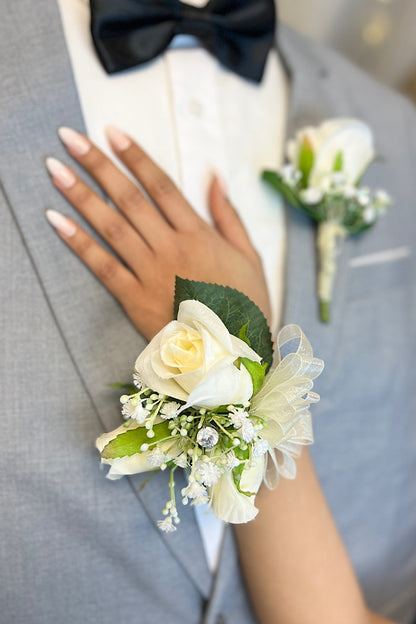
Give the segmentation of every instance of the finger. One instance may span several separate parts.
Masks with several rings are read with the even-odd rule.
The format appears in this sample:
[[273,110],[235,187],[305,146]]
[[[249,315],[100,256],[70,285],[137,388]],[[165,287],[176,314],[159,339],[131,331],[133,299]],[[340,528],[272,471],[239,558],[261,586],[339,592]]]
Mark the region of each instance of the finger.
[[55,185],[68,200],[92,226],[97,232],[114,250],[138,276],[143,273],[151,260],[153,253],[136,230],[127,222],[125,218],[95,194],[90,187],[83,182],[71,169],[55,158],[47,158],[46,165]]
[[170,177],[160,168],[156,165],[143,149],[138,146],[132,139],[113,126],[107,126],[106,134],[112,148],[120,159],[131,171],[172,226],[178,230],[192,230],[202,223],[200,218],[183,196]]
[[62,127],[57,130],[60,137],[69,152],[97,182],[100,186],[153,250],[159,244],[161,237],[167,236],[170,230],[169,225],[159,212],[132,181],[118,169],[114,163],[85,136],[69,128]]
[[140,285],[136,277],[111,254],[105,250],[75,222],[55,210],[46,210],[46,216],[49,222],[65,242],[104,285],[118,300],[126,310],[131,310],[133,306],[133,297],[137,297],[137,291]]
[[257,257],[257,253],[253,246],[244,226],[238,214],[226,196],[217,177],[214,177],[209,190],[209,205],[210,211],[217,229],[224,238],[232,245],[238,249],[247,256],[252,258]]

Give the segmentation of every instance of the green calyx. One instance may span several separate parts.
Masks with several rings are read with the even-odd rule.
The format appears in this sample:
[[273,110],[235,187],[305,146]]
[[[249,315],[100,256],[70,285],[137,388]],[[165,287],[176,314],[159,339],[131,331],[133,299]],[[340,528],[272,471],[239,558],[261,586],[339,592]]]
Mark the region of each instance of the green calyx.
[[245,366],[251,377],[253,385],[253,396],[258,392],[264,383],[265,373],[267,365],[263,363],[263,365],[258,362],[254,361],[244,357],[241,357],[240,360],[241,364]]
[[299,154],[298,167],[302,175],[301,182],[302,188],[306,188],[308,185],[309,176],[313,166],[314,162],[314,153],[311,145],[309,141],[305,138],[302,142]]

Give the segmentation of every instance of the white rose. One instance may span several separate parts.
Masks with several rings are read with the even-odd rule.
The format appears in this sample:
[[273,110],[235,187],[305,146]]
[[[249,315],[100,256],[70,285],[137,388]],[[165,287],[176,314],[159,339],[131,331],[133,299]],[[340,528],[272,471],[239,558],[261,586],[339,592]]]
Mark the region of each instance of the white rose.
[[318,127],[305,127],[299,130],[294,140],[289,141],[287,148],[288,159],[298,168],[301,145],[306,140],[314,154],[314,162],[308,180],[308,186],[320,188],[325,190],[328,183],[328,177],[334,170],[335,161],[340,153],[342,153],[342,171],[345,177],[345,184],[355,185],[374,157],[373,138],[370,128],[360,120],[339,118],[326,121]]
[[135,367],[144,384],[157,392],[185,401],[189,405],[207,408],[230,404],[240,404],[249,400],[253,392],[251,376],[243,365],[239,368],[233,363],[241,356],[256,361],[262,360],[245,342],[230,334],[221,320],[210,308],[195,300],[188,300],[180,303],[177,320],[170,323],[156,335],[137,359]]

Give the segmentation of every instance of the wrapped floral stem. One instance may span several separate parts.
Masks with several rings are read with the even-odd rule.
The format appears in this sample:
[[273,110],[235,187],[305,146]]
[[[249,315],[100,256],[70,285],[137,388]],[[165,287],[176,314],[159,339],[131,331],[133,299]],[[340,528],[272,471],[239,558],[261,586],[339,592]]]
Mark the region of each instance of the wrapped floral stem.
[[383,190],[371,191],[367,186],[361,186],[361,180],[367,168],[375,159],[371,129],[363,122],[352,119],[333,119],[325,122],[318,127],[307,127],[300,129],[295,138],[288,143],[287,152],[289,163],[278,172],[267,171],[263,172],[263,178],[277,190],[289,204],[305,213],[318,223],[317,240],[319,266],[317,283],[320,317],[323,322],[329,322],[333,287],[336,273],[336,259],[343,241],[347,236],[358,234],[373,226],[392,201],[389,195]]
[[329,322],[330,318],[330,310],[332,294],[336,271],[336,259],[343,241],[347,234],[345,228],[337,222],[331,222],[323,221],[318,224],[317,235],[318,267],[317,286],[319,303],[320,317],[323,322]]
[[[122,414],[126,422],[115,430],[99,437],[96,443],[103,463],[110,466],[107,478],[118,479],[124,475],[150,471],[170,471],[169,495],[158,526],[165,532],[174,532],[179,521],[177,499],[185,505],[210,505],[217,517],[227,522],[238,523],[250,521],[258,514],[254,499],[263,481],[269,486],[277,485],[278,477],[294,478],[296,474],[295,460],[303,445],[312,443],[313,437],[309,406],[320,398],[312,391],[314,379],[323,371],[323,361],[313,356],[311,346],[299,326],[289,325],[282,329],[277,339],[276,366],[272,367],[273,354],[271,336],[265,319],[258,307],[243,294],[230,288],[177,278],[175,300],[177,318],[160,331],[136,360],[134,377],[135,389],[121,397]],[[187,470],[188,485],[178,494],[175,490],[174,473],[178,468]],[[290,353],[281,358],[279,348],[291,344]],[[269,456],[271,469],[267,469]]]

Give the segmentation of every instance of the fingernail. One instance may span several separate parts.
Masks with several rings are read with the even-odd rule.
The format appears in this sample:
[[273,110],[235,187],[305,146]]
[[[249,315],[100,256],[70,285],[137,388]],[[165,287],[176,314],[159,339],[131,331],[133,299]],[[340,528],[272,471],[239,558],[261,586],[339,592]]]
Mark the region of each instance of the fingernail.
[[221,192],[224,198],[227,198],[228,191],[227,189],[227,185],[224,178],[220,175],[219,174],[215,174],[215,177]]
[[52,177],[56,179],[64,188],[68,189],[74,185],[76,181],[76,177],[69,168],[56,158],[48,157],[45,162],[47,168]]
[[113,148],[117,151],[123,151],[127,149],[132,143],[130,138],[117,128],[113,126],[109,125],[105,128],[105,132],[108,139]]
[[74,155],[78,156],[82,156],[86,154],[91,149],[91,144],[87,138],[81,134],[74,130],[68,127],[59,127],[58,130],[58,134],[60,138],[63,142],[70,150]]
[[49,209],[45,213],[45,215],[50,224],[64,236],[67,237],[71,237],[75,234],[76,230],[76,226],[68,219],[63,215],[57,211]]

